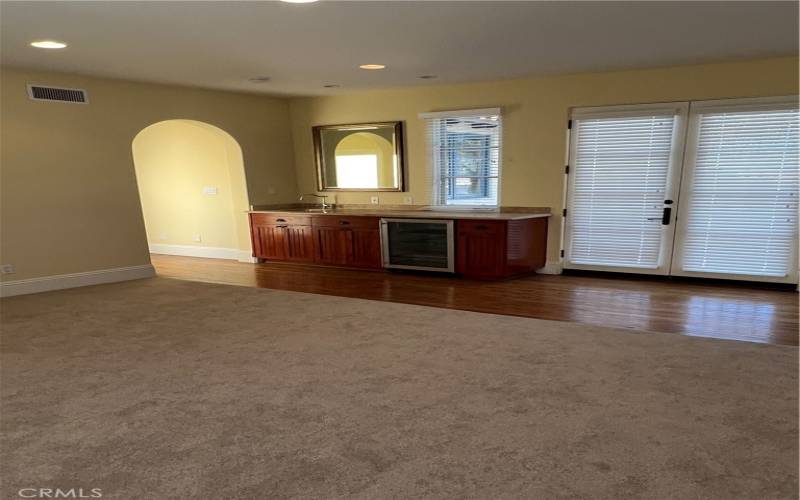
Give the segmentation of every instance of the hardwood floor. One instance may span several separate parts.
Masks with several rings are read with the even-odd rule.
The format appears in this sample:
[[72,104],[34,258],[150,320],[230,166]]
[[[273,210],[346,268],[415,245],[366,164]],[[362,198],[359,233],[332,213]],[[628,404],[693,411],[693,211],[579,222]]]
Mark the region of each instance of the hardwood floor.
[[438,276],[354,270],[285,263],[249,264],[226,260],[158,255],[151,256],[158,275],[173,278],[360,298],[537,318],[688,335],[798,346],[798,295],[795,291],[753,288],[738,284],[661,281],[616,277],[535,275],[524,278],[500,282],[482,282]]

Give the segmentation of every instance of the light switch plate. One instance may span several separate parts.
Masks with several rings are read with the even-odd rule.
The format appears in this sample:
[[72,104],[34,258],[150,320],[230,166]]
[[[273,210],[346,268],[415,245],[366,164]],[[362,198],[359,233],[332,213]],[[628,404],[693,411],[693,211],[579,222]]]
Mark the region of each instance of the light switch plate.
[[379,197],[377,196],[371,196],[370,199],[370,203],[374,205],[380,204],[379,203]]
[[403,199],[403,203],[407,205],[412,205],[413,203],[413,198],[410,196],[405,196]]
[[5,274],[12,274],[15,272],[14,267],[12,264],[4,264],[0,265],[0,273]]
[[217,195],[218,193],[218,187],[213,187],[207,186],[203,188],[203,194],[208,195]]
[[197,234],[192,236],[192,240],[195,242],[202,242],[201,235]]

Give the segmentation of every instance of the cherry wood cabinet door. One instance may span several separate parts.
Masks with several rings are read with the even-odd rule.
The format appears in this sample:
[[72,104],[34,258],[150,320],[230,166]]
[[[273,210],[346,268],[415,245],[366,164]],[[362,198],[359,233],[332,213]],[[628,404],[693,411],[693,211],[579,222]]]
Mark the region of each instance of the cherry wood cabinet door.
[[380,232],[376,229],[363,229],[344,227],[329,227],[314,227],[313,234],[315,259],[316,263],[365,268],[381,268]]
[[316,263],[335,265],[347,265],[348,259],[348,232],[337,227],[313,227],[314,256]]
[[458,221],[458,228],[456,270],[459,273],[469,277],[490,278],[502,276],[505,270],[505,228],[503,222],[489,221],[485,222],[471,221]]
[[344,230],[349,233],[349,247],[348,264],[355,267],[372,268],[382,268],[381,254],[380,231],[376,229],[351,229],[353,230]]
[[282,228],[284,232],[285,256],[285,260],[300,262],[309,262],[314,260],[314,251],[313,234],[311,226],[299,226],[289,225]]
[[260,225],[252,225],[252,231],[253,249],[255,257],[273,260],[283,260],[286,255],[284,228],[273,225]]

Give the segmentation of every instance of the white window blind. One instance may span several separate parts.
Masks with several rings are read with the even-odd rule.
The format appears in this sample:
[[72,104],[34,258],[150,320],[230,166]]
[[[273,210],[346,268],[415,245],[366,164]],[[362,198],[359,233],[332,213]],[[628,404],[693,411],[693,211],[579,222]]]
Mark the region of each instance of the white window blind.
[[433,175],[434,203],[438,205],[497,206],[499,199],[499,188],[502,133],[502,122],[499,109],[494,109],[425,114],[421,116],[426,119]]
[[674,111],[668,114],[638,113],[634,116],[618,116],[578,119],[573,121],[573,144],[568,214],[570,232],[567,261],[574,264],[653,269],[659,267],[662,244],[662,217],[666,188],[670,171],[673,134],[676,119]]
[[691,169],[684,184],[681,212],[685,214],[685,233],[682,246],[682,271],[778,277],[787,276],[797,238],[798,181],[798,112],[795,108],[751,111],[700,112],[693,163],[686,166]]

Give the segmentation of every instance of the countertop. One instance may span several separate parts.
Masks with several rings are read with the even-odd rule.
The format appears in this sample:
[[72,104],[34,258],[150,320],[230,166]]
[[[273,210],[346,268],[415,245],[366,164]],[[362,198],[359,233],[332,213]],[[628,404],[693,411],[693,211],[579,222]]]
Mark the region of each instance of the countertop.
[[549,208],[533,207],[526,211],[524,207],[517,207],[495,210],[484,210],[430,209],[425,208],[408,210],[398,209],[340,208],[329,209],[324,213],[315,209],[293,208],[268,208],[254,207],[247,213],[270,213],[321,216],[328,215],[341,216],[373,216],[391,218],[446,219],[444,220],[459,219],[504,220],[517,220],[550,217],[551,215]]

